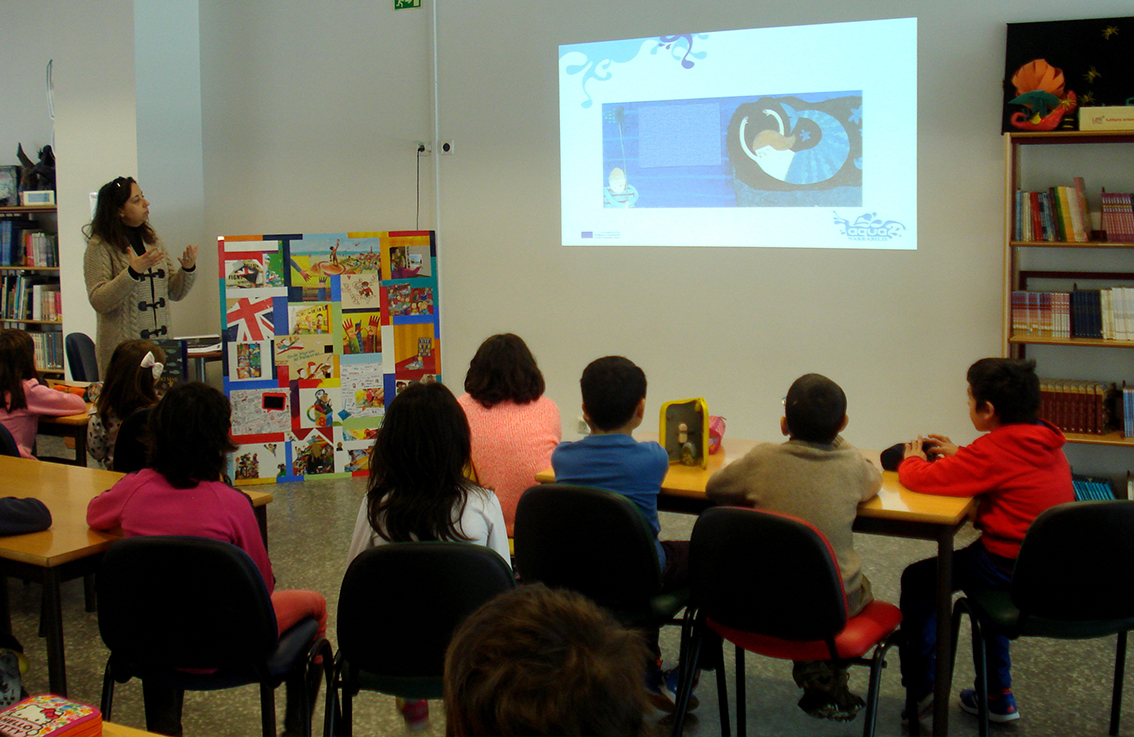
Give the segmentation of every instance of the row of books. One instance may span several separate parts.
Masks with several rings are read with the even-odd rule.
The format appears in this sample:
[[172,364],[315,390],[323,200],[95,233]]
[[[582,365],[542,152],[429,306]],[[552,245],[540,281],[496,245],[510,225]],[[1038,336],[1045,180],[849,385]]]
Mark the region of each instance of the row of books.
[[38,369],[45,370],[59,371],[63,369],[64,353],[64,339],[61,331],[46,331],[44,332],[30,332],[35,348],[35,364]]
[[1111,241],[1128,242],[1134,242],[1134,197],[1129,193],[1107,193],[1104,188],[1101,195],[1103,227],[1107,234],[1107,239]]
[[1015,196],[1015,228],[1014,239],[1020,241],[1088,242],[1091,228],[1084,183],[1082,177],[1074,177],[1074,187],[1061,186],[1049,188],[1045,191],[1016,191]]
[[53,283],[45,283],[34,275],[9,273],[0,276],[0,319],[9,320],[31,320],[60,321],[62,314],[62,302],[60,288],[57,280]]
[[3,219],[0,223],[0,265],[11,266],[58,267],[58,249],[56,236],[36,229],[36,223],[30,221]]
[[1016,291],[1011,294],[1011,316],[1012,335],[1019,337],[1086,338],[1110,340],[1134,340],[1134,287],[1113,287],[1099,290],[1077,290],[1065,292]]
[[1134,437],[1134,387],[1129,387],[1124,384],[1121,393],[1121,412],[1123,433],[1124,437]]
[[1117,389],[1113,383],[1058,379],[1040,379],[1041,401],[1040,416],[1066,432],[1100,435],[1111,431],[1121,425],[1122,409],[1117,403]]
[[1073,474],[1072,478],[1074,493],[1076,501],[1112,501],[1116,498],[1110,479]]

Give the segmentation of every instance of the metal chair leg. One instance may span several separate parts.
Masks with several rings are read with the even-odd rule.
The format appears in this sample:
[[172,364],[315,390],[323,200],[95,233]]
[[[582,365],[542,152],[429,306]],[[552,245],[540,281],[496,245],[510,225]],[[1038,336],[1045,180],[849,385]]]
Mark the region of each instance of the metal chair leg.
[[263,737],[277,737],[275,712],[274,690],[267,682],[261,682],[260,687],[260,694],[262,718],[262,729]]
[[100,705],[100,710],[105,721],[112,721],[112,712],[114,683],[115,683],[110,662],[105,666],[103,684]]
[[736,666],[737,720],[737,733],[738,737],[746,737],[746,708],[745,677],[744,650],[737,645],[735,654]]
[[727,677],[723,654],[724,647],[722,640],[721,645],[721,652],[716,665],[716,678],[717,684],[719,717],[722,737],[731,737],[730,721],[728,704],[727,685]]
[[1119,632],[1117,637],[1113,691],[1109,734],[1113,736],[1118,735],[1121,707],[1126,655],[1127,637],[1127,631]]
[[977,615],[970,610],[969,616],[972,633],[972,642],[976,679],[975,688],[978,707],[978,737],[989,737],[989,716],[986,650],[982,626]]
[[701,648],[703,633],[703,625],[699,627],[694,613],[687,608],[682,629],[681,646],[679,658],[679,669],[678,690],[672,737],[681,737],[693,688],[693,683]]

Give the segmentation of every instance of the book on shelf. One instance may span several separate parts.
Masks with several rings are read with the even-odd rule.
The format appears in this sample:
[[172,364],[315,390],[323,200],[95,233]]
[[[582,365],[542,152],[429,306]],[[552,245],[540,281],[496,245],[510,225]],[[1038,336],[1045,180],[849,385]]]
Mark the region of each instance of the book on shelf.
[[1128,341],[1134,340],[1134,287],[1112,287],[1098,290],[1074,290],[1070,292],[1056,292],[1017,290],[1010,294],[1010,322],[1013,338],[1051,338],[1062,339],[1081,338]]
[[1119,426],[1122,410],[1119,406],[1118,391],[1114,384],[1105,382],[1061,379],[1040,379],[1041,402],[1040,417],[1047,420],[1065,432],[1093,435],[1102,435]]
[[1104,478],[1073,474],[1072,478],[1075,497],[1075,501],[1113,501],[1116,497],[1114,490],[1109,479]]
[[52,330],[43,332],[30,332],[33,341],[35,362],[36,367],[41,370],[58,371],[63,369],[64,351],[64,342],[62,332]]
[[0,711],[0,735],[10,735],[22,737],[96,737],[103,734],[102,717],[99,708],[50,694],[24,699]]
[[1090,220],[1082,177],[1075,177],[1073,186],[1057,186],[1041,191],[1031,191],[1017,190],[1015,194],[1015,217],[1013,233],[1014,240],[1029,242],[1045,241],[1052,242],[1089,242]]
[[1103,227],[1109,241],[1126,242],[1134,241],[1134,202],[1130,193],[1122,193],[1106,192],[1105,187],[1101,193]]

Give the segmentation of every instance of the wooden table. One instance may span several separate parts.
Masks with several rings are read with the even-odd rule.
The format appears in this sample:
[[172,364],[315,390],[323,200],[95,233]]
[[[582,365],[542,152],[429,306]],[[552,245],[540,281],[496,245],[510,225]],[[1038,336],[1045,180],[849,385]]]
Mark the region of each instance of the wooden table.
[[[60,588],[62,582],[95,572],[104,551],[121,535],[91,530],[86,524],[86,510],[90,500],[122,478],[123,474],[114,472],[0,455],[0,496],[34,497],[45,503],[53,517],[52,527],[46,531],[0,538],[0,576],[21,578],[42,582],[44,591],[44,626],[46,631],[50,692],[67,696]],[[246,491],[252,501],[266,542],[266,508],[273,498],[270,493]],[[6,632],[11,629],[6,580],[0,581],[0,625]]]
[[53,416],[40,415],[37,434],[56,436],[74,439],[76,457],[73,465],[85,467],[87,463],[87,431],[91,406],[88,404],[88,410],[78,414],[62,416]]
[[[932,540],[937,542],[938,575],[936,592],[937,608],[935,667],[934,735],[947,735],[951,684],[952,634],[951,630],[953,545],[955,536],[975,511],[978,504],[975,499],[926,495],[913,492],[901,486],[897,473],[884,471],[882,488],[877,496],[859,505],[854,527],[855,532],[905,538]],[[758,441],[728,438],[724,441],[719,453],[709,456],[708,468],[672,465],[663,481],[658,506],[660,510],[696,514],[713,505],[705,495],[706,483],[713,473],[747,453]],[[555,481],[552,468],[536,474],[536,481],[543,483]],[[863,451],[879,467],[877,452]],[[656,435],[641,432],[639,439],[656,439]]]

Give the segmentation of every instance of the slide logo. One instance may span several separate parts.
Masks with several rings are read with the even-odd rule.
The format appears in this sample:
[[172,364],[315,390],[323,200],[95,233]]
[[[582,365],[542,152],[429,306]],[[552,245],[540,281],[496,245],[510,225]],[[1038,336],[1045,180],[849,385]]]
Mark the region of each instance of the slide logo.
[[841,234],[851,241],[883,241],[892,240],[901,236],[907,228],[903,223],[893,220],[883,220],[876,217],[876,213],[863,213],[852,222],[834,212],[834,224],[840,228]]

